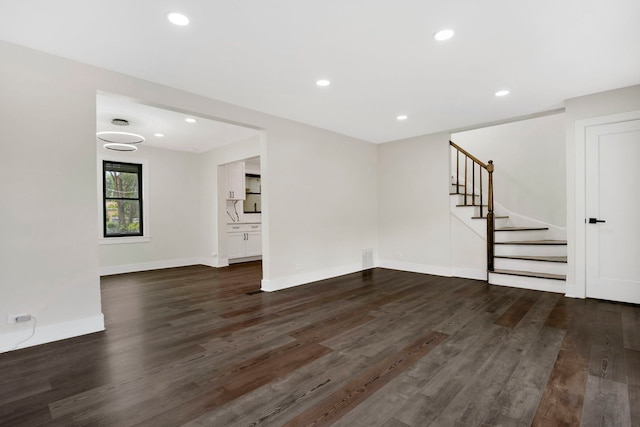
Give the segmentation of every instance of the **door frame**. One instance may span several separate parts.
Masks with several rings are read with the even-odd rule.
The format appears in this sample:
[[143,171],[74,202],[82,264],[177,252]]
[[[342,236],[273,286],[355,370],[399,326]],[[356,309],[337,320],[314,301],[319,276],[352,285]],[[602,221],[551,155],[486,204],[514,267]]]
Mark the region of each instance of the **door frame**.
[[640,110],[629,112],[597,117],[576,121],[574,127],[574,140],[569,142],[573,142],[573,151],[571,146],[567,146],[567,153],[574,152],[575,167],[573,177],[574,188],[572,189],[572,180],[568,180],[567,187],[567,194],[571,195],[573,190],[574,211],[573,216],[568,208],[568,259],[567,288],[566,297],[586,298],[586,225],[585,221],[587,213],[586,208],[586,154],[587,128],[635,120],[640,120]]

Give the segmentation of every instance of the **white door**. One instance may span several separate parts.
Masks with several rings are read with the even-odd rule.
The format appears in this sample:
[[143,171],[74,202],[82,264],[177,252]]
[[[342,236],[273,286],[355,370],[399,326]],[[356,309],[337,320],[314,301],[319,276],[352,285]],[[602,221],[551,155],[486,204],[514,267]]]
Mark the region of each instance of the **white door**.
[[586,250],[586,296],[595,298],[640,304],[640,119],[622,122],[588,127],[586,131]]

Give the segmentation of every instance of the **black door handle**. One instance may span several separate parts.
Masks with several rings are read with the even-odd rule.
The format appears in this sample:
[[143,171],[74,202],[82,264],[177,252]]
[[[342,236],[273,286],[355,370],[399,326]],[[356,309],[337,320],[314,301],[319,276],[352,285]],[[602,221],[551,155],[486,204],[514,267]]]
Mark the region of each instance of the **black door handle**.
[[594,218],[589,218],[589,223],[592,224],[600,223],[604,223],[606,222],[605,220],[601,220]]

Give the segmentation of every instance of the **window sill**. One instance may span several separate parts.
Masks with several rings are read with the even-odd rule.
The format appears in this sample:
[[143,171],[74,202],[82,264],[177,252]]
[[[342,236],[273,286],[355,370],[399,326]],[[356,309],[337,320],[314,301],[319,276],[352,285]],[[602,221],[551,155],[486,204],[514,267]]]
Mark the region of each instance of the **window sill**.
[[140,243],[147,243],[151,241],[151,237],[137,236],[133,236],[129,237],[121,237],[99,238],[97,243],[101,245],[112,244],[117,244]]

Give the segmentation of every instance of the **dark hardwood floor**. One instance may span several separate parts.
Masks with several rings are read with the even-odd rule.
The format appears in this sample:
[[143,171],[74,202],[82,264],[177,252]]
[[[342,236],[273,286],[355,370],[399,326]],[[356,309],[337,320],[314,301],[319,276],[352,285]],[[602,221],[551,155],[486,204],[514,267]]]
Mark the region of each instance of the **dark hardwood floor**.
[[198,266],[104,277],[102,281],[102,299],[107,331],[0,355],[0,426],[73,425],[110,426],[150,425],[155,426],[305,426],[309,425],[384,426],[640,426],[640,307],[593,300],[574,300],[555,294],[488,285],[483,282],[377,269],[273,293],[260,293],[261,263],[248,263],[220,269]]

